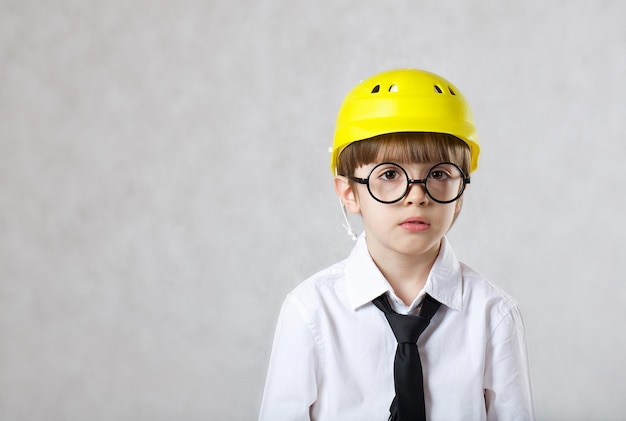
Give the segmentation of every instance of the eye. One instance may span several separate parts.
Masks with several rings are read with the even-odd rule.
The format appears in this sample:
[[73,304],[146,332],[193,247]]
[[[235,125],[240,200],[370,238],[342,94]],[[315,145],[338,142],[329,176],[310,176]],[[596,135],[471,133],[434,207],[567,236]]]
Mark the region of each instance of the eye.
[[383,163],[376,166],[370,175],[370,180],[378,182],[378,183],[397,184],[398,182],[402,182],[406,180],[406,176],[404,171],[401,167],[396,164],[390,163]]
[[385,170],[381,173],[380,178],[387,181],[392,181],[397,179],[401,176],[400,175],[398,171],[394,169],[389,169]]
[[442,170],[438,169],[434,170],[429,173],[428,178],[439,181],[444,181],[449,179],[450,175],[446,172]]

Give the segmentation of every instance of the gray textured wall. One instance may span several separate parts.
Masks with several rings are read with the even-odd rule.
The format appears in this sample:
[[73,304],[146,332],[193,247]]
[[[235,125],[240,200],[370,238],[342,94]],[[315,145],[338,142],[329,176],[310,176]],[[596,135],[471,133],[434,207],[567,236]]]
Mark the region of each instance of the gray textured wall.
[[626,314],[624,192],[626,146],[623,129],[626,106],[624,1],[416,1],[412,0],[370,1],[154,1],[0,0],[0,420],[253,420],[257,413],[276,317],[284,295],[308,275],[341,258],[349,251],[327,165],[335,115],[343,97],[358,80],[384,69],[408,66],[436,71],[456,83],[472,103],[484,151],[461,217],[450,235],[459,257],[504,287],[518,299],[525,315],[538,416],[543,420],[618,420],[626,414],[626,338],[622,327]]

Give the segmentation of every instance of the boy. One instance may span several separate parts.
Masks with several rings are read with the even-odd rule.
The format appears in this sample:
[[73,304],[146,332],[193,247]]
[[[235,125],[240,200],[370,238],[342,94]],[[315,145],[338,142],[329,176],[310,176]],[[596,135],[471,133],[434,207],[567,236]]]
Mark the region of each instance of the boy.
[[[395,70],[379,74],[358,84],[346,97],[338,117],[331,160],[336,190],[345,210],[361,216],[364,230],[348,258],[309,278],[286,297],[278,322],[259,419],[263,421],[304,420],[334,421],[357,420],[534,420],[522,318],[515,302],[493,284],[457,260],[445,235],[461,210],[463,194],[478,161],[479,147],[469,107],[458,89],[440,76],[417,70]],[[355,237],[346,218],[347,229]]]

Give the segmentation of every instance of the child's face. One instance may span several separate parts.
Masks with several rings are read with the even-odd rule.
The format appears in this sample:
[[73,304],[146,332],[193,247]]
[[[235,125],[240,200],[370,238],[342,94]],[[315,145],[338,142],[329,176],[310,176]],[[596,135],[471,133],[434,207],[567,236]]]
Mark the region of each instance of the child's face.
[[[354,187],[347,187],[347,197],[342,197],[347,209],[351,212],[361,214],[369,248],[372,253],[385,253],[392,252],[415,257],[438,250],[442,238],[450,228],[461,206],[461,199],[451,203],[444,204],[438,203],[428,196],[422,184],[412,184],[406,196],[396,203],[386,204],[376,200],[371,196],[366,185],[353,183]],[[435,163],[414,163],[412,164],[402,164],[410,179],[424,179]],[[354,177],[367,178],[377,162],[359,167],[355,170]],[[338,184],[338,192],[341,196],[340,189]]]

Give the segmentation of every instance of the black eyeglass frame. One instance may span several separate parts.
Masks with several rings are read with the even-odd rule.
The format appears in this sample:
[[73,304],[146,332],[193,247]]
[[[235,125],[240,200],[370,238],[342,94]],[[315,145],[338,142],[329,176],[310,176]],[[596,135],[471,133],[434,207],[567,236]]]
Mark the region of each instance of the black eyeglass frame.
[[[350,180],[367,186],[369,192],[372,198],[381,203],[386,204],[391,204],[396,203],[404,199],[408,194],[412,184],[422,184],[427,195],[434,201],[441,204],[446,204],[451,203],[459,199],[463,194],[467,184],[471,184],[471,178],[467,176],[459,166],[451,162],[441,162],[434,165],[428,170],[426,178],[422,179],[411,179],[405,169],[397,163],[391,162],[384,162],[376,165],[370,172],[367,178],[361,178],[350,175],[346,176]],[[408,181],[405,191],[398,199],[391,201],[384,201],[377,198],[371,191],[369,180],[373,172],[379,167],[384,165],[393,165],[401,169],[405,177]],[[434,169],[441,165],[452,165],[458,169],[462,177],[462,185],[460,190],[456,197],[450,200],[444,201],[439,200],[432,196],[428,189],[426,184],[428,177]]]

